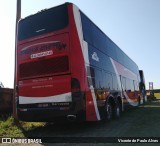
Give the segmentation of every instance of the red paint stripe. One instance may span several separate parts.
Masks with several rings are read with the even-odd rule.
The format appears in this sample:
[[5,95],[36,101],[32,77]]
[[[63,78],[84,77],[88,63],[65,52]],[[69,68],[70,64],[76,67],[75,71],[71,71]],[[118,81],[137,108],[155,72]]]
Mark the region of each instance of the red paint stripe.
[[[72,58],[72,61],[75,60],[74,63],[72,65],[74,69],[74,66],[78,64],[78,70],[72,70],[74,75],[80,80],[81,84],[81,89],[85,91],[86,91],[86,120],[89,121],[98,121],[95,109],[95,107],[92,96],[91,91],[88,86],[86,71],[85,66],[84,58],[82,50],[80,43],[80,39],[78,35],[78,31],[76,25],[75,19],[74,18],[73,5],[71,4],[70,3],[68,7],[69,9],[69,15],[70,29],[70,38],[72,38],[71,46],[72,50],[72,56],[75,51],[74,57],[75,55],[75,58]],[[79,74],[83,72],[85,74],[81,75]],[[78,63],[75,62],[79,61],[78,62]]]

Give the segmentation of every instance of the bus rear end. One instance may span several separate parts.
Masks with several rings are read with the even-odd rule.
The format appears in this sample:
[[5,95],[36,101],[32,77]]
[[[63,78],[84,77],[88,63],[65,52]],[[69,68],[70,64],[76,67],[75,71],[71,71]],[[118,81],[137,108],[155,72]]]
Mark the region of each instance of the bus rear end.
[[85,101],[77,102],[75,97],[82,99],[83,95],[80,89],[80,84],[78,80],[72,76],[72,62],[70,54],[71,50],[70,44],[69,25],[68,8],[66,4],[53,8],[47,10],[28,17],[20,21],[18,27],[18,34],[16,74],[16,90],[17,112],[19,120],[28,121],[54,121],[64,119],[74,120],[80,115],[85,118],[84,107],[80,105]]

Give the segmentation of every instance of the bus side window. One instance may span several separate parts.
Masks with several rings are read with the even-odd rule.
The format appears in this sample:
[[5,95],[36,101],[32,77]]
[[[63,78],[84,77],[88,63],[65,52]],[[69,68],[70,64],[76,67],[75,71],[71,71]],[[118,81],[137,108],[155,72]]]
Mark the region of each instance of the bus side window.
[[[118,85],[118,80],[116,75],[112,74],[113,80],[113,90],[120,90],[119,83]],[[118,77],[119,79],[119,76]]]
[[140,90],[139,89],[139,87],[137,81],[134,81],[135,92],[136,91]]
[[126,78],[124,77],[122,77],[121,80],[122,87],[125,92],[126,89]]
[[135,91],[135,89],[134,80],[130,80],[131,82],[131,91]]
[[103,80],[102,71],[96,68],[95,71],[95,87],[96,89],[100,89],[104,88]]
[[104,87],[109,90],[112,89],[112,75],[110,73],[104,72]]
[[127,78],[126,81],[126,87],[128,91],[133,92],[134,90],[134,81],[130,79]]

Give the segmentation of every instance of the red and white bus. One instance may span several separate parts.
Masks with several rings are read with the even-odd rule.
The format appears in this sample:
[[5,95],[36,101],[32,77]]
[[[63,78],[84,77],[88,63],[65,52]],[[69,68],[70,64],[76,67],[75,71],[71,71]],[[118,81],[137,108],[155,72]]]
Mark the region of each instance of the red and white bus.
[[97,27],[87,16],[72,3],[65,3],[65,4],[42,11],[23,19],[19,21],[18,28],[18,33],[16,65],[16,109],[19,120],[28,121],[55,121],[69,119],[67,120],[97,121],[120,117],[122,111],[131,106],[138,106],[139,102],[141,98],[139,90],[139,84],[140,80],[138,67],[120,48]]

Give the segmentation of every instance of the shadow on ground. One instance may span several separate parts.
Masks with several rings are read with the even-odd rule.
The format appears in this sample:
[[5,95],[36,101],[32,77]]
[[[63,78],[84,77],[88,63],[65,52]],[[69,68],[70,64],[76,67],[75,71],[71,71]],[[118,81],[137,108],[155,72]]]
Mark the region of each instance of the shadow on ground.
[[44,126],[36,128],[30,130],[26,130],[22,127],[20,127],[26,137],[38,137],[45,138],[56,139],[56,137],[59,137],[66,142],[65,138],[71,139],[69,138],[76,138],[74,137],[80,138],[81,141],[81,137],[89,138],[89,141],[94,142],[96,141],[96,137],[101,137],[99,138],[108,137],[114,137],[112,138],[119,137],[160,137],[160,106],[160,100],[154,100],[156,101],[149,102],[136,108],[131,109],[123,113],[122,117],[121,118],[117,120],[113,120],[109,122],[93,122],[73,123],[69,123],[57,124],[51,123],[47,124]]

